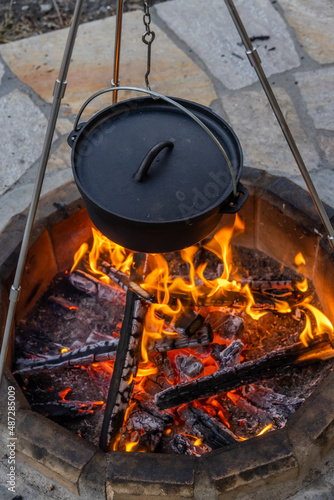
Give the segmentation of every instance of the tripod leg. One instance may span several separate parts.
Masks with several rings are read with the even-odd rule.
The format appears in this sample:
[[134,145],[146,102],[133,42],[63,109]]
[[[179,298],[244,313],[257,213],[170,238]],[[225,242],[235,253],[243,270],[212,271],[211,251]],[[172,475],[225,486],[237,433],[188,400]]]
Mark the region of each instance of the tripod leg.
[[2,379],[10,335],[12,328],[13,320],[21,286],[21,281],[26,259],[33,225],[35,218],[46,168],[48,160],[61,101],[65,93],[67,74],[71,58],[75,40],[79,24],[84,0],[77,0],[71,27],[69,33],[58,77],[56,81],[53,96],[53,101],[43,146],[40,162],[26,224],[13,284],[12,284],[9,297],[9,305],[4,333],[0,356],[0,386]]
[[302,157],[298,147],[294,139],[269,82],[262,67],[261,60],[256,49],[252,44],[235,6],[233,0],[224,0],[243,43],[246,49],[246,53],[251,64],[254,68],[282,131],[309,191],[315,206],[328,235],[328,241],[334,251],[334,231],[324,207],[311,178]]
[[[114,71],[113,78],[111,83],[113,87],[118,87],[120,82],[119,77],[120,54],[121,46],[122,21],[123,19],[123,0],[117,0],[116,24],[115,38],[114,55]],[[117,103],[118,95],[117,89],[113,93],[113,104]]]

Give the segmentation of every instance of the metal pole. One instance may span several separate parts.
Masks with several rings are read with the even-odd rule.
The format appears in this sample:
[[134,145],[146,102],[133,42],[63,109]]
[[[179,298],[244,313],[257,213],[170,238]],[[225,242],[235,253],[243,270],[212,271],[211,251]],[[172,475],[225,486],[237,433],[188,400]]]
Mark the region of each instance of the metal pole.
[[38,171],[27,219],[14,280],[10,290],[9,299],[9,305],[0,356],[0,385],[1,385],[7,352],[8,344],[12,328],[13,320],[21,287],[21,282],[29,246],[32,228],[35,218],[46,168],[48,160],[61,101],[65,93],[66,85],[66,79],[69,66],[83,6],[84,0],[77,0],[73,18],[66,45],[58,77],[55,83],[53,95],[53,101],[45,137]]
[[[122,25],[123,15],[123,0],[117,0],[116,23],[115,39],[114,56],[114,71],[113,78],[111,82],[112,87],[116,87],[120,85],[119,74],[120,57],[121,43]],[[118,95],[117,89],[113,93],[113,104],[117,103]]]
[[262,67],[260,58],[256,50],[253,46],[248,35],[235,6],[233,0],[224,0],[243,43],[246,49],[246,53],[251,64],[254,68],[265,93],[276,117],[304,180],[323,224],[328,234],[328,241],[334,251],[334,230],[311,178],[306,167],[300,152],[297,146],[279,105],[268,80]]

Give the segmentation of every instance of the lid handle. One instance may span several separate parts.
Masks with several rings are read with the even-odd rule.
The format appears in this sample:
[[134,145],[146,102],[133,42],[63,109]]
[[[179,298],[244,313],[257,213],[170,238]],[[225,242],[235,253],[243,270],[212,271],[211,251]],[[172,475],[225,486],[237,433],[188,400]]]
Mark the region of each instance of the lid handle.
[[172,149],[174,145],[171,141],[162,141],[157,144],[151,148],[142,161],[136,172],[133,177],[134,181],[139,183],[143,182],[146,178],[150,167],[157,156],[163,149],[167,148]]

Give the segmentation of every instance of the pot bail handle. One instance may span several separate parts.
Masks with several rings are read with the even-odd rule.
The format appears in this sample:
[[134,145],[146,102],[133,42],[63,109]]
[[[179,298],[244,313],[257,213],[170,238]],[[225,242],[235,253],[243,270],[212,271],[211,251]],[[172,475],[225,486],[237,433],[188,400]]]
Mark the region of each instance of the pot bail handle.
[[144,181],[147,177],[148,171],[153,162],[157,156],[163,149],[167,148],[172,149],[174,146],[173,142],[169,141],[162,141],[153,146],[143,159],[140,165],[135,173],[133,177],[134,181],[140,183]]
[[[211,131],[196,115],[180,104],[170,98],[147,89],[143,89],[135,87],[119,86],[121,87],[117,87],[117,92],[121,90],[128,91],[134,91],[148,94],[155,99],[161,99],[167,102],[181,110],[199,124],[205,132],[209,135],[219,148],[225,159],[231,176],[233,187],[233,193],[236,199],[238,196],[237,183],[236,178],[231,161],[223,146]],[[72,146],[75,141],[82,125],[79,124],[80,119],[83,112],[87,106],[92,100],[101,95],[108,92],[114,92],[116,88],[113,87],[109,88],[103,89],[90,96],[84,103],[78,113],[74,123],[74,129],[71,136]]]

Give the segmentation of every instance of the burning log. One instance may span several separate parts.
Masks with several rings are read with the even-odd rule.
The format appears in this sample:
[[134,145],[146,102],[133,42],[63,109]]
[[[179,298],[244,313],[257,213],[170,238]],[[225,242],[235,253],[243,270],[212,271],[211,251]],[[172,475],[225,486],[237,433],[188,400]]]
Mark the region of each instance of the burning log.
[[125,293],[118,288],[107,284],[102,282],[93,276],[80,270],[75,270],[70,274],[69,279],[70,283],[78,290],[84,292],[89,295],[98,297],[100,299],[105,300],[109,302],[113,302],[120,305],[125,305]]
[[56,369],[60,367],[71,367],[81,365],[86,365],[103,361],[110,361],[115,359],[116,352],[119,340],[115,339],[113,340],[100,342],[95,344],[86,345],[83,347],[70,351],[65,352],[57,356],[52,356],[45,359],[33,359],[23,360],[18,366],[18,370],[15,371],[15,374],[20,374],[33,371]]
[[160,339],[148,344],[148,350],[155,352],[167,352],[171,350],[186,348],[192,348],[209,345],[213,339],[213,333],[211,328],[209,324],[205,323],[196,333],[193,337],[186,337],[167,335]]
[[100,439],[100,446],[104,451],[108,451],[108,435],[110,435],[110,445],[113,445],[119,431],[123,424],[125,414],[131,395],[138,366],[140,355],[140,349],[143,326],[142,322],[146,313],[146,308],[138,298],[132,291],[128,291],[124,316],[116,358],[107,401]]
[[243,396],[259,408],[268,411],[275,418],[281,416],[287,420],[305,400],[304,398],[295,398],[287,396],[283,394],[277,393],[271,389],[266,387],[254,387],[251,386],[243,389]]
[[77,310],[80,308],[78,307],[70,301],[60,296],[54,295],[52,295],[48,297],[50,301],[55,303],[66,309],[71,310]]
[[210,311],[207,315],[205,314],[205,310],[201,309],[201,313],[206,315],[205,321],[209,322],[214,332],[216,332],[220,337],[228,340],[238,338],[242,333],[244,329],[244,321],[241,317],[231,314],[225,312],[217,311]]
[[86,402],[71,400],[73,401],[57,401],[42,403],[31,403],[32,410],[37,412],[49,418],[58,422],[70,419],[85,417],[93,414],[102,404],[103,406],[103,401],[95,402]]
[[192,443],[188,437],[183,434],[176,434],[171,441],[169,445],[173,452],[177,454],[188,455],[197,455],[195,446]]
[[129,290],[130,290],[137,294],[141,298],[145,300],[146,302],[150,303],[154,301],[153,297],[137,283],[126,274],[114,268],[106,262],[102,262],[100,267],[105,274],[116,284],[122,289],[127,292]]
[[201,327],[203,325],[205,318],[190,308],[187,308],[183,313],[178,316],[173,326],[176,332],[180,333],[182,335],[186,335],[189,337],[193,336]]
[[177,411],[180,416],[187,424],[191,428],[193,433],[198,437],[202,439],[204,443],[205,443],[213,449],[216,449],[220,447],[229,445],[237,442],[236,436],[233,435],[223,424],[219,422],[204,411],[189,405],[187,406],[183,406]]
[[240,363],[240,354],[244,347],[244,345],[240,340],[236,340],[227,347],[224,345],[216,344],[212,344],[211,349],[211,354],[214,359],[219,363],[218,371],[223,371],[225,368],[234,366]]
[[317,360],[313,354],[320,353],[323,349],[327,352],[327,356],[334,356],[334,350],[331,345],[327,335],[320,335],[307,347],[301,342],[279,349],[264,356],[258,359],[242,363],[236,366],[227,368],[220,372],[216,372],[212,374],[165,390],[155,396],[155,400],[158,408],[163,409],[175,407],[195,400],[212,396],[222,392],[230,391],[246,384],[249,384],[267,378],[271,378],[279,372],[280,374],[285,370],[293,365],[311,363]]
[[236,393],[232,392],[233,393],[228,393],[228,397],[232,400],[234,404],[250,415],[254,416],[260,422],[265,426],[273,422],[274,422],[277,428],[283,428],[286,422],[286,419],[280,415],[275,414],[271,414],[271,412],[265,410],[257,407],[245,398]]
[[154,361],[158,369],[158,372],[164,374],[169,382],[173,383],[175,378],[172,366],[168,356],[166,353],[159,353],[154,357]]
[[[180,291],[173,291],[170,295],[170,305],[176,304],[178,299],[182,302],[183,306],[189,305],[204,306],[232,306],[235,302],[239,304],[246,301],[245,297],[240,296],[238,292],[230,291],[226,290],[210,295],[211,290],[202,285],[197,288],[198,295],[196,304],[193,303],[193,297],[186,292]],[[130,289],[136,293],[140,297],[149,303],[153,303],[157,301],[156,297],[150,294],[136,282],[130,279],[128,275],[114,268],[108,263],[103,261],[99,264],[101,269],[113,282],[126,291]],[[253,290],[265,291],[282,290],[287,289],[291,294],[290,290],[298,292],[297,283],[289,280],[284,281],[274,280],[260,280],[244,279],[237,282],[241,287],[246,285]],[[271,310],[275,310],[275,306],[267,303],[266,307]]]
[[196,356],[192,355],[189,356],[185,355],[177,355],[175,358],[175,364],[177,369],[179,373],[179,378],[180,382],[184,382],[184,381],[192,379],[199,376],[204,370],[204,365]]

